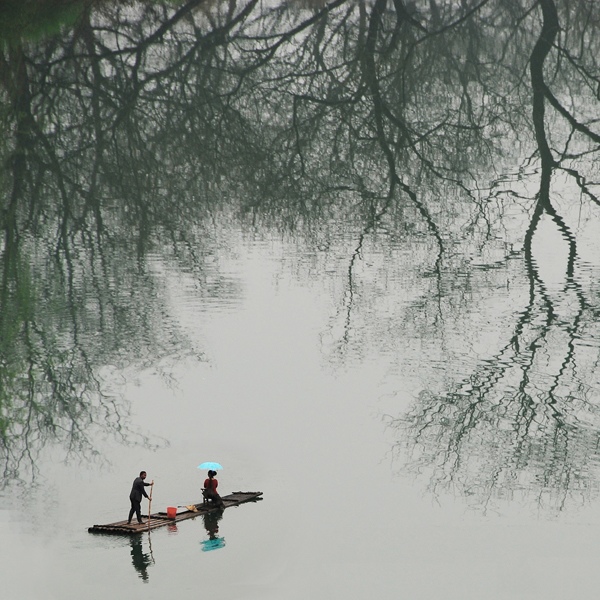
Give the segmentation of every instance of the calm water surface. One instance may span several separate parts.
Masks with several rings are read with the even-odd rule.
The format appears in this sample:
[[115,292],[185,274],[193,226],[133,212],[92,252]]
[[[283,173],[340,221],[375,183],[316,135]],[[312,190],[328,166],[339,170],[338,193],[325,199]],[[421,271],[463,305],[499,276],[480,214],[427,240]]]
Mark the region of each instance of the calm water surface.
[[[219,266],[239,285],[240,297],[200,306],[183,274],[165,272],[172,293],[169,304],[176,325],[188,331],[191,344],[203,349],[200,356],[139,371],[129,370],[114,382],[132,413],[129,418],[148,440],[130,447],[93,436],[101,456],[93,462],[61,464],[61,452],[44,451],[37,461],[39,485],[5,490],[1,514],[3,585],[7,598],[125,597],[129,595],[195,597],[203,590],[219,598],[300,598],[312,593],[335,598],[406,595],[413,598],[539,597],[560,598],[576,589],[588,594],[598,582],[596,562],[599,519],[594,485],[546,483],[535,478],[542,469],[554,474],[542,456],[522,457],[507,433],[481,428],[469,441],[468,455],[414,434],[412,420],[400,434],[388,420],[427,409],[432,396],[415,396],[424,362],[434,371],[445,368],[410,351],[416,341],[404,339],[402,352],[368,352],[346,368],[332,367],[323,338],[331,335],[331,323],[340,308],[324,289],[332,280],[298,279],[285,265],[305,266],[308,259],[282,244],[242,243]],[[209,536],[201,518],[131,540],[87,534],[86,527],[124,517],[131,478],[143,467],[156,482],[152,504],[157,509],[198,500],[203,474],[194,467],[206,457],[217,458],[227,466],[220,476],[222,490],[262,490],[264,501],[225,511],[218,530],[226,545],[209,553],[201,545]],[[504,469],[520,479],[519,485],[489,479]],[[593,466],[583,461],[579,465],[580,478],[591,477]],[[499,454],[514,454],[514,464],[493,462]],[[397,456],[398,445],[411,447],[409,455]],[[456,361],[473,363],[467,352]],[[485,317],[475,308],[472,319]],[[417,476],[406,475],[407,463]],[[437,451],[436,462],[426,453]]]
[[[0,256],[0,598],[10,600],[130,598],[386,598],[487,600],[589,598],[598,590],[600,445],[600,200],[598,163],[598,9],[585,2],[393,2],[212,3],[192,2],[58,2],[50,9],[0,8],[1,239]],[[216,524],[200,517],[132,539],[88,534],[87,527],[125,518],[131,481],[142,468],[155,483],[152,511],[199,501],[204,474],[195,467],[205,459],[221,462],[220,490],[263,491],[263,501],[227,510]]]

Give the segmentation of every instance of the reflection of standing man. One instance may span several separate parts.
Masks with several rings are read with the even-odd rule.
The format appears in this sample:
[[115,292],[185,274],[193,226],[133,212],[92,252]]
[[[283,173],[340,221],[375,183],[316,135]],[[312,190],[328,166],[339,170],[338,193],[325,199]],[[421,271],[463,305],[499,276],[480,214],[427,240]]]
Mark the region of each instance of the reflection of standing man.
[[130,494],[131,507],[127,523],[130,524],[135,511],[137,518],[137,522],[141,525],[143,522],[141,516],[141,503],[142,497],[149,498],[145,491],[144,486],[153,486],[153,483],[145,483],[144,480],[147,475],[145,471],[141,471],[139,476],[134,480]]
[[131,539],[131,555],[134,568],[138,571],[140,577],[144,582],[148,582],[148,577],[147,568],[151,561],[149,555],[143,552],[141,537],[136,536]]

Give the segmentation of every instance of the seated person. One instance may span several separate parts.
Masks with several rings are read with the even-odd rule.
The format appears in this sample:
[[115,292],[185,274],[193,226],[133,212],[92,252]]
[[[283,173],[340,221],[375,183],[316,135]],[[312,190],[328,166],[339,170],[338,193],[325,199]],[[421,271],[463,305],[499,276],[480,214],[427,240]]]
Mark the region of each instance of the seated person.
[[207,500],[211,500],[215,504],[224,509],[224,504],[219,494],[217,493],[218,481],[215,477],[217,472],[213,470],[208,470],[208,478],[204,482],[203,496]]

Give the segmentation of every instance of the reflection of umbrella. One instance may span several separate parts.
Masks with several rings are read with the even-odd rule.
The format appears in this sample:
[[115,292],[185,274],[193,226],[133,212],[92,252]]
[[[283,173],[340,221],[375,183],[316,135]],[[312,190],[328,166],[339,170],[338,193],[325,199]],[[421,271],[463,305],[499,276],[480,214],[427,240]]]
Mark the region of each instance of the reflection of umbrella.
[[200,542],[201,548],[203,552],[215,550],[222,548],[226,545],[225,539],[218,536],[217,538],[205,540]]
[[223,469],[222,465],[216,462],[204,462],[197,466],[198,469],[218,470]]

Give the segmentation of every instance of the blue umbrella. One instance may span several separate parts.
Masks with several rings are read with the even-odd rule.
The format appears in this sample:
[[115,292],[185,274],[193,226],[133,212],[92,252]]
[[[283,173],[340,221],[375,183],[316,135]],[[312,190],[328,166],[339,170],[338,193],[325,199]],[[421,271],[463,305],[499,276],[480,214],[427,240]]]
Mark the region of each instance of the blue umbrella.
[[223,469],[222,465],[216,462],[204,462],[197,466],[198,469],[209,470],[218,470]]

